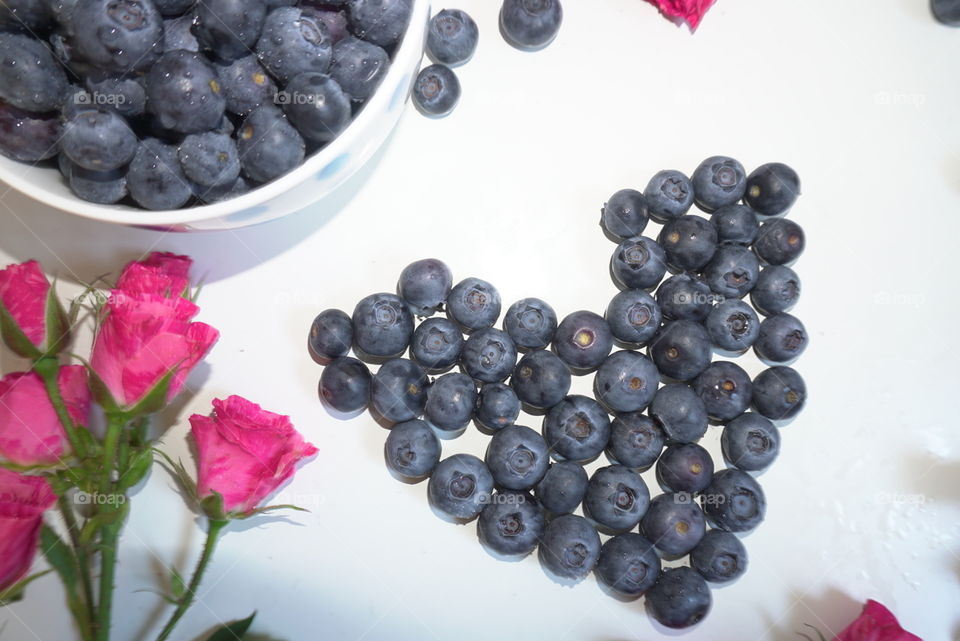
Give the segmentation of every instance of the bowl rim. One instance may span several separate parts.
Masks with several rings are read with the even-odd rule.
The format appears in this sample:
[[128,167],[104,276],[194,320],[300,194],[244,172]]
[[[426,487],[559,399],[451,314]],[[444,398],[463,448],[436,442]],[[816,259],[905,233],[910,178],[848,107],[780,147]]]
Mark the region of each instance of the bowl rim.
[[294,189],[321,170],[332,160],[345,153],[382,112],[394,97],[395,92],[384,90],[409,73],[407,65],[395,63],[406,60],[421,61],[429,16],[430,0],[412,0],[411,22],[395,54],[390,68],[377,90],[343,132],[321,150],[306,158],[300,166],[284,175],[243,195],[220,202],[173,210],[147,210],[124,205],[106,205],[84,201],[73,195],[63,195],[26,183],[25,173],[38,168],[35,164],[26,164],[11,160],[0,164],[0,179],[11,188],[37,201],[69,213],[100,221],[146,227],[179,225],[221,218],[256,207]]

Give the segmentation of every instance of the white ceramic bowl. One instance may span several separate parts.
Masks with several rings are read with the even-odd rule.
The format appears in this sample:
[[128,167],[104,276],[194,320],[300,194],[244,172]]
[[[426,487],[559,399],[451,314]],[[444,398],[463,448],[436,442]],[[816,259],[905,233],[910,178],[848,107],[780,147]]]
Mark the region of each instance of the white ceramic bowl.
[[320,200],[344,182],[365,164],[383,144],[400,118],[422,58],[430,9],[430,0],[413,0],[412,18],[408,30],[381,85],[348,128],[322,150],[307,158],[301,166],[276,180],[239,197],[222,202],[179,210],[149,211],[123,205],[100,205],[84,201],[74,196],[56,168],[35,167],[0,156],[0,180],[36,200],[69,213],[106,222],[171,231],[191,231],[229,229],[258,224],[290,214]]

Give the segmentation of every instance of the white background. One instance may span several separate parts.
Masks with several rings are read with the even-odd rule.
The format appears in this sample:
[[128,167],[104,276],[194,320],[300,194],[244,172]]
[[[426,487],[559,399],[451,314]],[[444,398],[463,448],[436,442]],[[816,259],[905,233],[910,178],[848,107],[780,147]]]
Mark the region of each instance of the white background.
[[[153,248],[190,253],[205,281],[201,319],[221,329],[223,338],[195,377],[163,448],[187,460],[186,416],[208,411],[210,398],[238,393],[287,414],[321,451],[281,496],[311,507],[313,513],[230,529],[177,639],[193,639],[218,622],[260,611],[255,631],[274,640],[575,639],[606,641],[659,638],[640,603],[619,603],[602,592],[592,577],[571,589],[549,581],[533,557],[515,564],[496,561],[477,544],[474,525],[455,526],[435,518],[425,502],[425,487],[394,482],[381,463],[384,431],[367,416],[346,423],[329,418],[315,397],[319,369],[304,351],[308,323],[324,307],[350,309],[364,294],[391,290],[403,265],[425,256],[445,259],[457,278],[477,275],[499,286],[506,304],[525,296],[542,296],[562,315],[581,308],[602,311],[615,291],[606,271],[612,245],[597,228],[600,206],[617,188],[641,188],[657,169],[691,170],[708,154],[732,154],[750,168],[777,159],[797,168],[805,192],[791,214],[807,231],[808,249],[796,266],[805,288],[795,313],[807,324],[813,342],[797,366],[809,383],[810,401],[805,413],[783,430],[783,452],[775,467],[760,478],[770,503],[765,524],[745,539],[752,567],[738,583],[714,592],[714,611],[687,639],[793,639],[806,622],[833,636],[870,596],[891,606],[906,627],[928,641],[960,639],[960,455],[957,436],[958,358],[956,248],[960,230],[960,85],[957,81],[960,33],[932,21],[925,0],[778,1],[719,0],[694,36],[664,20],[643,0],[567,0],[559,39],[542,53],[524,54],[507,47],[497,32],[494,0],[461,0],[482,28],[479,52],[460,73],[465,96],[453,116],[434,122],[408,110],[393,138],[365,171],[327,202],[273,224],[241,231],[184,236],[113,227],[68,217],[8,192],[0,209],[0,260],[40,259],[67,293]],[[154,593],[162,563],[186,569],[197,556],[202,532],[157,469],[137,496],[124,538],[117,599],[116,640],[149,638],[139,627],[161,607]],[[1,639],[60,641],[72,639],[59,585],[51,575],[34,584],[26,601],[0,613]],[[443,450],[482,453],[487,438],[472,430]],[[4,373],[24,364],[2,351]],[[716,454],[718,431],[705,439]],[[745,366],[755,374],[760,364],[749,356]]]

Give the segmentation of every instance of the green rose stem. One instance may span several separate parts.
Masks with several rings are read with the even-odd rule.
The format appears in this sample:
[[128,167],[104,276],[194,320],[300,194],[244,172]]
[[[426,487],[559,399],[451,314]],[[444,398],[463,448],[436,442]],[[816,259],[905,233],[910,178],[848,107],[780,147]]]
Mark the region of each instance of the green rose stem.
[[[101,527],[99,544],[101,566],[97,620],[96,641],[108,641],[110,637],[112,602],[117,561],[117,551],[119,536],[123,523],[122,514],[115,519],[104,519],[106,524]],[[120,438],[129,419],[124,413],[108,413],[106,430],[103,443],[103,459],[100,490],[105,498],[112,495],[114,482],[113,477]],[[104,515],[110,511],[121,510],[125,507],[125,501],[103,501]]]
[[214,553],[218,539],[223,529],[230,522],[226,520],[214,520],[209,520],[208,531],[202,554],[195,568],[189,584],[184,594],[180,599],[176,609],[157,639],[157,641],[166,641],[179,621],[193,603],[204,573]]
[[66,496],[57,496],[58,507],[64,519],[72,545],[75,551],[77,564],[87,612],[85,621],[80,622],[84,639],[92,638],[91,625],[95,618],[95,597],[91,578],[89,557],[87,548],[80,541],[80,530],[73,507]]
[[69,414],[60,391],[58,379],[60,364],[58,359],[54,357],[43,357],[34,363],[33,370],[40,376],[44,383],[50,401],[66,434],[68,440],[73,450],[80,459],[84,458],[87,454],[86,449],[77,434],[77,428]]

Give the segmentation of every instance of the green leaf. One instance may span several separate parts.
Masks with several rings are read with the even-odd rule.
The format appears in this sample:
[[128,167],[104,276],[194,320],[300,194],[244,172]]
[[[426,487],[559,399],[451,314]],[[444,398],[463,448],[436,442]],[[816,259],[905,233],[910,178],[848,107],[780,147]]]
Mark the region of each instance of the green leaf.
[[37,579],[53,571],[54,570],[50,569],[29,576],[6,589],[0,592],[0,607],[8,605],[23,599],[25,590],[28,585]]
[[5,342],[11,350],[20,356],[31,359],[31,360],[40,358],[43,354],[29,339],[24,333],[7,309],[5,305],[0,300],[0,334]]
[[174,479],[188,500],[199,506],[200,502],[197,491],[196,484],[184,467],[180,461],[174,462],[166,453],[154,447],[153,451],[161,456],[163,460],[161,464]]
[[223,626],[213,633],[206,641],[235,641],[242,639],[252,624],[257,612],[253,612],[248,618],[230,623]]
[[310,512],[310,510],[291,504],[278,504],[257,508],[250,513],[245,515],[237,515],[231,514],[230,516],[234,518],[243,519],[249,518],[260,515],[264,515],[281,510],[292,510],[302,512]]
[[212,520],[217,521],[224,521],[229,518],[224,509],[224,500],[222,494],[212,490],[209,496],[203,497],[200,501],[200,505],[205,515]]
[[46,560],[57,573],[68,590],[73,589],[78,580],[76,560],[71,549],[50,526],[45,523],[41,527],[40,546]]
[[180,602],[186,593],[186,582],[180,573],[173,567],[170,568],[171,576],[170,578],[171,582],[171,596],[178,602]]
[[48,289],[46,304],[46,355],[56,355],[69,344],[71,324],[56,293],[56,281]]
[[122,491],[131,488],[142,480],[146,475],[150,469],[154,460],[152,447],[136,451],[129,463],[126,470],[121,470],[117,485],[118,489]]

